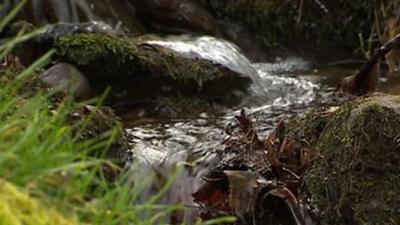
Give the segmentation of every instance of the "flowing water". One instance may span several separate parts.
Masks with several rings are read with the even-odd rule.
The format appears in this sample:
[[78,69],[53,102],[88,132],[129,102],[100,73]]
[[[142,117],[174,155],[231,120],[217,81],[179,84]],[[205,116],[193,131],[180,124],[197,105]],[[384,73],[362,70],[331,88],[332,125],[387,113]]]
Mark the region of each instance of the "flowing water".
[[161,41],[148,41],[149,44],[157,45],[172,49],[187,57],[207,59],[217,64],[223,65],[245,76],[249,76],[253,82],[252,92],[237,109],[224,109],[223,113],[219,112],[215,115],[209,112],[202,112],[190,116],[191,119],[183,119],[177,118],[156,123],[151,123],[127,128],[132,145],[132,150],[136,158],[142,163],[142,167],[150,167],[157,177],[168,179],[174,165],[185,163],[185,169],[165,196],[164,201],[170,203],[182,203],[188,207],[182,216],[186,221],[192,221],[196,211],[191,195],[202,183],[202,175],[219,162],[215,153],[225,148],[222,143],[226,135],[225,131],[234,120],[233,116],[238,114],[240,109],[244,108],[255,119],[258,131],[263,135],[267,134],[280,120],[289,118],[303,113],[306,108],[315,102],[321,91],[318,85],[313,82],[299,78],[296,74],[310,69],[310,65],[307,61],[297,58],[290,58],[286,60],[280,60],[276,63],[251,63],[235,45],[226,41],[211,37],[190,38],[191,37],[175,37]]
[[[289,118],[303,113],[310,106],[324,100],[326,93],[334,87],[342,77],[354,71],[337,67],[315,70],[309,61],[299,58],[277,59],[276,62],[263,62],[253,63],[232,43],[209,36],[201,37],[179,36],[161,40],[148,41],[149,44],[157,45],[169,48],[191,58],[202,58],[224,66],[243,75],[251,78],[253,82],[251,93],[238,108],[223,109],[217,113],[207,112],[197,112],[189,117],[171,119],[131,126],[131,121],[125,121],[131,144],[131,148],[136,160],[140,166],[140,170],[134,167],[131,178],[133,182],[139,183],[145,180],[151,180],[153,188],[147,189],[141,197],[143,201],[156,192],[169,178],[175,165],[183,164],[185,168],[177,177],[169,192],[167,192],[161,201],[165,203],[180,203],[188,207],[182,215],[176,216],[187,221],[193,221],[196,211],[191,195],[202,183],[202,175],[219,162],[215,153],[225,147],[221,144],[225,137],[225,131],[238,113],[241,108],[245,108],[251,117],[255,119],[257,128],[265,136],[280,120]],[[113,12],[118,7],[111,1],[87,0],[46,1],[40,0],[32,0],[32,13],[39,23],[46,23],[52,20],[46,17],[45,8],[53,8],[53,13],[58,21],[74,22],[101,19],[113,26],[119,24],[120,11]],[[399,94],[400,77],[389,76],[382,79],[381,91]],[[108,18],[99,14],[101,8],[107,8],[102,13],[110,11]],[[107,4],[114,5],[108,11]],[[5,14],[1,10],[0,15]]]
[[[308,69],[308,62],[292,58],[286,61],[281,61],[277,63],[251,63],[234,44],[223,40],[211,37],[187,38],[189,37],[179,38],[174,37],[171,41],[149,41],[148,43],[169,48],[191,58],[195,57],[209,60],[215,63],[223,65],[245,76],[249,76],[253,81],[253,93],[242,103],[241,108],[247,106],[247,110],[260,120],[260,129],[265,130],[271,129],[279,119],[292,116],[302,112],[308,106],[316,100],[319,90],[318,84],[292,76],[297,72]],[[197,115],[192,115],[190,120],[177,118],[166,121],[127,128],[128,132],[132,135],[131,139],[134,144],[134,153],[145,162],[152,164],[159,162],[168,163],[168,159],[174,163],[187,160],[191,154],[210,152],[221,148],[220,144],[224,137],[225,129],[240,109],[227,109],[223,116],[202,112]],[[263,101],[254,103],[254,99]]]
[[[308,103],[314,100],[318,86],[308,81],[289,77],[284,75],[292,74],[296,72],[308,70],[308,62],[297,58],[290,58],[286,60],[275,63],[256,63],[252,64],[249,59],[245,56],[237,46],[227,41],[213,37],[204,36],[202,37],[178,36],[171,37],[166,40],[147,41],[148,44],[156,45],[171,49],[189,58],[198,58],[205,59],[224,66],[244,76],[250,77],[253,83],[252,89],[254,97],[258,97],[262,104],[287,105],[298,103]],[[275,76],[280,73],[283,76]]]

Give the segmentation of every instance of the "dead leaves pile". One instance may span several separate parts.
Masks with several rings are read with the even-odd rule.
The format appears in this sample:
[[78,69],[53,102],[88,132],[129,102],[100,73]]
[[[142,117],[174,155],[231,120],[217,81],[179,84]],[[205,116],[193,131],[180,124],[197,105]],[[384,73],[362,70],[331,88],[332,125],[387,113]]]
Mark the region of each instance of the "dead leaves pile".
[[306,210],[304,206],[305,189],[302,180],[305,172],[320,155],[314,149],[310,149],[308,143],[304,140],[294,140],[285,136],[285,123],[281,122],[269,136],[260,141],[253,123],[242,111],[240,116],[236,116],[238,126],[233,130],[224,143],[226,147],[224,151],[220,153],[221,160],[218,166],[209,171],[204,177],[205,183],[198,191],[193,194],[194,199],[202,208],[201,217],[205,219],[226,215],[233,215],[237,217],[240,224],[260,224],[256,221],[263,221],[262,224],[294,224],[299,225],[306,224]]

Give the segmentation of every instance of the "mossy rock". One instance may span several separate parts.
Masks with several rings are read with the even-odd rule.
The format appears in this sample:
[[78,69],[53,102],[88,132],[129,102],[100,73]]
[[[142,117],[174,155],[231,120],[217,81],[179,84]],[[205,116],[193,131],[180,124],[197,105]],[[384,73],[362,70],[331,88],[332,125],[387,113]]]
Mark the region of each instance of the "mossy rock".
[[400,141],[400,96],[379,95],[368,98],[358,99],[345,104],[335,111],[329,113],[324,110],[314,110],[304,117],[291,122],[288,126],[291,136],[308,140],[310,144],[321,152],[323,159],[318,160],[315,164],[307,173],[305,181],[311,195],[312,203],[316,213],[322,224],[347,224],[351,225],[398,224],[400,220]]
[[74,111],[70,113],[67,119],[68,123],[76,127],[75,131],[81,140],[95,140],[99,142],[109,140],[112,136],[112,142],[110,142],[104,152],[95,152],[93,153],[95,157],[105,157],[108,159],[115,160],[116,164],[122,165],[132,159],[129,150],[129,146],[125,131],[119,118],[112,109],[106,106],[96,106],[86,105],[81,107],[77,107]]
[[249,78],[244,77],[220,65],[214,65],[212,62],[200,59],[188,59],[170,50],[145,44],[140,44],[130,40],[105,34],[88,34],[82,33],[78,34],[66,35],[57,37],[54,43],[54,47],[58,50],[58,59],[76,65],[88,78],[92,86],[99,92],[103,91],[108,86],[112,87],[111,93],[115,96],[125,96],[132,101],[142,100],[148,98],[153,98],[164,94],[179,93],[190,95],[200,95],[210,98],[222,98],[235,89],[245,90],[250,83]]
[[42,206],[39,201],[22,192],[16,187],[6,181],[0,179],[0,225],[55,225],[53,224],[61,225],[73,225],[78,224],[75,220],[70,218],[68,219],[52,208]]

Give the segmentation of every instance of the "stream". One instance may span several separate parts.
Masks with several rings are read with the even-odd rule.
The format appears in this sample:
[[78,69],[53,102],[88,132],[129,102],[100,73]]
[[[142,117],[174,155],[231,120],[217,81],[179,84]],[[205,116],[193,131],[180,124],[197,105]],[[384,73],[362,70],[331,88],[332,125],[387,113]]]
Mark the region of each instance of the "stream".
[[[255,123],[259,133],[265,135],[272,130],[279,121],[291,118],[303,113],[310,106],[322,102],[325,96],[320,93],[329,92],[329,88],[322,88],[319,84],[297,76],[311,69],[311,63],[303,59],[294,57],[272,63],[268,62],[253,63],[233,44],[223,40],[211,37],[190,38],[185,36],[182,37],[171,37],[169,41],[149,41],[148,43],[169,48],[188,57],[199,57],[220,64],[251,78],[253,82],[249,95],[242,102],[239,106],[231,108],[224,108],[214,113],[209,111],[199,112],[180,118],[165,119],[145,124],[130,126],[129,121],[125,121],[134,157],[140,162],[140,170],[146,170],[144,174],[138,175],[136,164],[133,171],[133,182],[147,180],[160,188],[168,179],[175,165],[184,165],[184,170],[176,179],[169,192],[164,197],[161,203],[178,203],[187,207],[183,215],[179,215],[180,219],[190,223],[195,219],[196,211],[196,206],[191,195],[203,184],[202,176],[219,162],[215,152],[225,149],[222,143],[231,124],[234,120],[234,116],[239,114],[240,109],[245,108],[248,114],[257,121]],[[149,188],[142,197],[145,202],[158,188]],[[150,178],[153,173],[154,179]]]
[[[278,59],[274,62],[264,62],[252,63],[234,44],[212,37],[194,37],[183,36],[179,37],[172,37],[167,41],[151,41],[147,43],[169,48],[186,56],[203,58],[225,66],[245,76],[249,76],[253,82],[249,95],[238,106],[231,108],[224,108],[214,113],[207,110],[188,115],[183,118],[164,119],[146,124],[131,126],[127,123],[126,130],[129,136],[133,154],[140,163],[140,170],[148,172],[139,176],[134,172],[133,180],[137,182],[147,180],[154,186],[143,193],[142,200],[145,201],[166,183],[176,165],[185,165],[183,170],[164,197],[162,203],[182,204],[185,208],[184,213],[174,215],[174,220],[192,223],[198,214],[198,208],[193,201],[192,194],[204,183],[202,179],[203,175],[216,165],[219,160],[215,153],[224,149],[223,141],[230,126],[234,120],[234,115],[238,115],[242,107],[255,120],[256,128],[262,137],[270,133],[279,121],[289,119],[302,114],[312,106],[322,104],[330,100],[331,95],[340,79],[354,71],[354,68],[330,67],[316,69],[310,61],[297,57],[292,57],[285,59]],[[381,91],[390,93],[400,85],[400,79],[396,77],[381,78]],[[310,225],[315,224],[310,218],[306,223]],[[138,171],[135,166],[133,171]]]
[[[241,109],[245,109],[247,114],[255,121],[256,128],[262,138],[266,135],[282,120],[286,120],[302,114],[311,107],[329,101],[330,95],[342,78],[352,73],[360,65],[317,65],[311,60],[295,56],[283,58],[277,58],[272,62],[252,62],[240,48],[228,41],[210,36],[178,35],[165,37],[161,40],[147,40],[147,44],[168,48],[188,58],[199,58],[211,61],[215,64],[219,64],[251,79],[253,84],[250,88],[248,95],[244,97],[240,104],[228,107],[224,106],[204,109],[188,110],[184,116],[180,115],[169,118],[142,118],[140,123],[136,123],[137,117],[131,120],[129,109],[120,115],[127,131],[131,150],[135,160],[127,165],[130,169],[130,180],[134,183],[146,183],[149,188],[144,188],[140,198],[140,202],[145,202],[161,189],[171,177],[176,166],[180,165],[184,168],[177,176],[167,192],[163,196],[160,203],[171,204],[180,204],[184,206],[183,212],[171,215],[171,221],[183,221],[192,225],[197,217],[198,207],[193,201],[192,195],[203,183],[202,176],[217,164],[219,160],[215,153],[224,149],[223,143],[231,126]],[[82,22],[81,17],[86,17],[86,20],[101,20],[106,24],[110,24],[113,28],[120,29],[122,14],[118,11],[116,5],[111,7],[111,16],[107,18],[96,14],[106,14],[107,10],[103,3],[97,0],[84,1],[76,0],[52,1],[57,21],[76,22]],[[400,78],[387,74],[380,78],[380,91],[393,94],[400,94]],[[43,6],[44,1],[34,0],[32,4],[34,17],[39,24],[49,23],[52,19],[44,17]],[[139,109],[136,114],[145,114]],[[308,225],[315,224],[309,220]],[[114,4],[109,1],[105,4]]]

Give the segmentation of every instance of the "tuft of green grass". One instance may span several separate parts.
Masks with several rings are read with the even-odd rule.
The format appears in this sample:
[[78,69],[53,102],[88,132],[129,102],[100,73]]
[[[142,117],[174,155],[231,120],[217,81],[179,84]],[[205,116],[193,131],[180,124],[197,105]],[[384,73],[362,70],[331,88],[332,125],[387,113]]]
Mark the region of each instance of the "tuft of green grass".
[[[93,152],[104,151],[114,142],[120,128],[113,129],[103,134],[101,139],[77,139],[93,117],[89,116],[73,124],[68,121],[69,115],[83,106],[66,97],[55,104],[52,100],[56,91],[48,91],[30,87],[32,80],[45,66],[49,64],[56,50],[52,49],[22,71],[10,69],[5,66],[0,67],[0,181],[6,184],[4,191],[15,193],[16,197],[0,198],[0,219],[0,224],[4,225],[19,224],[29,219],[19,220],[7,215],[3,211],[15,206],[8,204],[23,198],[25,203],[36,206],[29,208],[29,214],[35,218],[37,212],[41,219],[46,208],[49,213],[71,218],[79,224],[96,224],[109,225],[132,224],[138,225],[163,224],[168,224],[170,213],[175,211],[182,210],[183,205],[164,205],[159,203],[180,172],[178,167],[160,191],[146,201],[140,201],[141,193],[147,188],[152,179],[144,180],[139,183],[131,183],[128,174],[122,174],[111,182],[108,178],[104,168],[118,168],[110,159],[94,157]],[[6,41],[0,40],[0,61],[4,63],[7,56],[15,46],[34,37],[39,34],[40,30],[27,33],[23,31],[19,32],[16,37],[10,38]],[[196,225],[207,224],[209,225],[234,221],[229,217],[203,222],[199,221]],[[12,11],[8,18],[12,18],[23,5],[18,5],[17,9]],[[4,28],[11,19],[0,22],[0,29]],[[43,224],[56,224],[56,221],[48,221]],[[102,102],[100,97],[97,102]],[[27,212],[23,209],[21,213]]]
[[[81,223],[100,224],[110,225],[115,224],[152,224],[155,220],[168,221],[168,212],[182,208],[178,205],[164,206],[158,205],[157,201],[172,183],[173,179],[156,195],[147,202],[139,204],[137,198],[140,194],[139,185],[133,185],[123,176],[113,182],[108,181],[104,172],[104,167],[118,167],[107,159],[92,157],[94,151],[104,151],[110,144],[116,136],[113,130],[105,133],[102,139],[96,139],[78,140],[76,131],[82,131],[87,124],[87,120],[83,120],[77,124],[70,125],[66,120],[69,114],[83,105],[75,103],[68,97],[57,104],[52,103],[51,99],[54,93],[36,90],[20,92],[21,90],[37,72],[51,60],[55,50],[51,50],[19,74],[11,74],[14,79],[3,82],[0,88],[0,178],[6,180],[14,185],[25,190],[31,195],[41,200],[42,204],[54,206],[66,215],[77,217]],[[0,79],[10,75],[3,70],[0,74]],[[146,218],[141,217],[145,212]],[[10,224],[10,220],[3,223]]]

